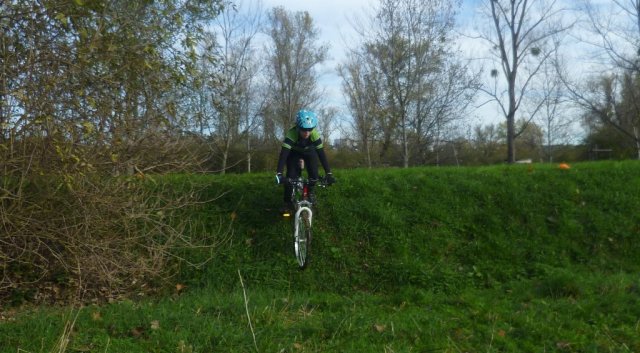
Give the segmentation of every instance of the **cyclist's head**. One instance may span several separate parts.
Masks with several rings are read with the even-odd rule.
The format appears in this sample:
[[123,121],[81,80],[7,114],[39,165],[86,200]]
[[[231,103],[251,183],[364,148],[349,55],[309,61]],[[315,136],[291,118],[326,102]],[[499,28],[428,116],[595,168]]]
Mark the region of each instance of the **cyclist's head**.
[[314,112],[302,109],[296,115],[296,125],[299,130],[304,131],[311,131],[317,126],[318,120],[317,116]]

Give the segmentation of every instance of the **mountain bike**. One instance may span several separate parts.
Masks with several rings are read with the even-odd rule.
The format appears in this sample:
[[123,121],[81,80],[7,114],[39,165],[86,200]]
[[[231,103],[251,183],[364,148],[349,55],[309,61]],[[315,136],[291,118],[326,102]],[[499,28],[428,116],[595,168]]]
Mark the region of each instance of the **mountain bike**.
[[[309,185],[311,180],[300,177],[296,178],[287,178],[286,182],[292,186],[292,192],[291,199],[294,213],[293,222],[294,248],[297,261],[300,268],[305,269],[310,260],[310,247],[312,239],[312,226],[314,203],[309,198]],[[317,187],[325,187],[329,185],[324,178],[315,181],[314,185]],[[284,217],[290,217],[292,213],[284,213]]]

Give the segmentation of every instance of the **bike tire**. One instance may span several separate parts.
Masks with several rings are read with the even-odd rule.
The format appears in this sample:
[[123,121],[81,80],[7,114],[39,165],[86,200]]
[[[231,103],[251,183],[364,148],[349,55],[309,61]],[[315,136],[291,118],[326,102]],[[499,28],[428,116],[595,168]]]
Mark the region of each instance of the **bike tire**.
[[312,237],[311,216],[311,211],[303,210],[295,217],[294,244],[294,248],[297,261],[300,268],[303,269],[307,267],[310,261],[310,250]]

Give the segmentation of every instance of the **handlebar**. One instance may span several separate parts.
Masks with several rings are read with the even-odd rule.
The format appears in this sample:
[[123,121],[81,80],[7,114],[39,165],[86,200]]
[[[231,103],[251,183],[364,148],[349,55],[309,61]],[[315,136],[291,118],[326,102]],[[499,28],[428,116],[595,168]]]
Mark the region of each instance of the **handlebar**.
[[320,186],[323,187],[332,185],[332,183],[328,183],[326,177],[322,176],[315,180],[306,178],[299,177],[297,178],[290,178],[286,177],[285,179],[285,183],[293,185],[300,184],[298,183],[304,184],[308,184],[313,181],[314,181],[316,186]]

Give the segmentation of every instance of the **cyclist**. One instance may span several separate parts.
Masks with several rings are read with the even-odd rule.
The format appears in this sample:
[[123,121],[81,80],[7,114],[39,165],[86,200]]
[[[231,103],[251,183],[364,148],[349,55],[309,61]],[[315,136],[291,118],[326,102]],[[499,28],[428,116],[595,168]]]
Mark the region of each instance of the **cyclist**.
[[308,191],[309,200],[313,203],[315,203],[314,185],[319,177],[318,170],[318,159],[322,165],[326,175],[327,184],[333,184],[335,180],[330,169],[319,133],[316,128],[318,121],[317,115],[311,111],[302,109],[296,114],[296,125],[291,128],[286,132],[279,157],[276,176],[276,182],[280,184],[284,183],[284,204],[283,211],[292,209],[291,200],[292,186],[286,183],[282,173],[285,165],[287,166],[286,178],[298,178],[301,171],[298,167],[299,160],[303,158],[307,173],[310,181]]

